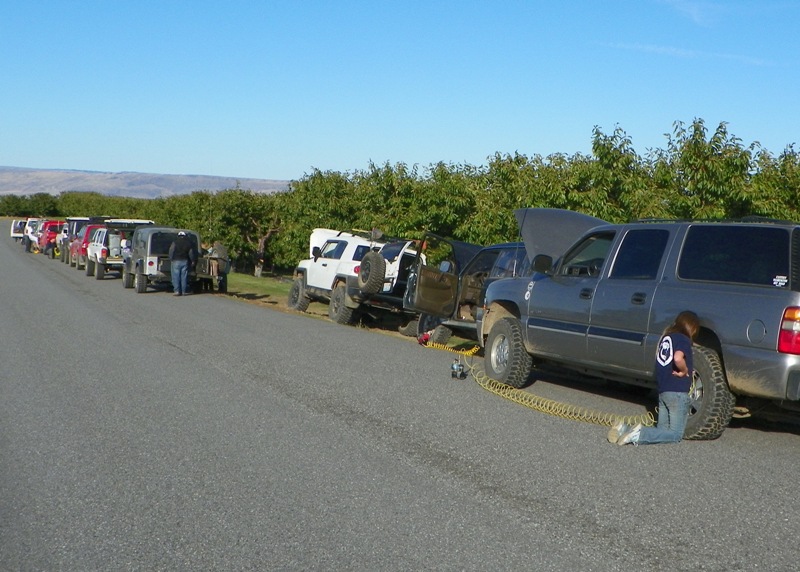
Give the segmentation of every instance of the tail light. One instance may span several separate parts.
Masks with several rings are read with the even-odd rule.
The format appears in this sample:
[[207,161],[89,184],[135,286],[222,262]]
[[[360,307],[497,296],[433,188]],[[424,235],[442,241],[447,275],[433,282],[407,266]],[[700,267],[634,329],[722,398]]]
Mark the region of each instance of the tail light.
[[101,257],[103,258],[107,258],[108,256],[108,249],[104,247],[104,248],[101,249]]
[[360,270],[360,265],[358,265],[354,267],[354,272],[355,274],[359,274]]
[[800,355],[800,307],[789,307],[785,309],[782,319],[778,342],[778,351],[781,353],[796,354]]

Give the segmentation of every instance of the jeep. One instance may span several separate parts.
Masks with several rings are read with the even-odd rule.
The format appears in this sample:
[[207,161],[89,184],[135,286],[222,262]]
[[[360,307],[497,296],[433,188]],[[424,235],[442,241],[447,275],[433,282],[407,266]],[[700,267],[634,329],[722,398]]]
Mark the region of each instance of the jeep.
[[[200,235],[195,231],[170,227],[148,226],[138,226],[134,232],[130,244],[123,244],[123,252],[122,282],[124,288],[135,288],[136,293],[146,293],[148,286],[161,287],[166,286],[171,287],[171,280],[169,250],[172,243],[177,237],[178,232],[182,230],[186,232],[194,247],[195,251],[199,253]],[[196,281],[195,271],[191,270],[189,274],[190,285]]]

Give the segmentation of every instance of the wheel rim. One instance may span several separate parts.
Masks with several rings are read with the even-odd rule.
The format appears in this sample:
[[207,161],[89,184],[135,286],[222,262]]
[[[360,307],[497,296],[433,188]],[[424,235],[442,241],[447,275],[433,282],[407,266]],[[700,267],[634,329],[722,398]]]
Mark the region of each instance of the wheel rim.
[[689,392],[689,415],[690,417],[700,411],[703,402],[704,394],[703,382],[701,376],[695,371],[693,376],[692,385]]
[[509,346],[508,338],[504,335],[498,335],[494,341],[491,350],[491,363],[495,372],[499,373],[503,373],[508,366]]

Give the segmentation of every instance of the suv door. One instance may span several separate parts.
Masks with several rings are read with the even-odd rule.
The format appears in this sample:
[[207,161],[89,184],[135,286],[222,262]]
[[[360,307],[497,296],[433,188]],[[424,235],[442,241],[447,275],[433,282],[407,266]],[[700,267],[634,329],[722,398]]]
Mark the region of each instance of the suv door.
[[528,299],[528,319],[525,325],[529,347],[534,348],[535,355],[552,356],[571,362],[584,362],[587,358],[587,335],[591,310],[602,269],[615,238],[615,230],[605,230],[588,235],[572,248],[555,267],[552,275],[533,281]]
[[306,281],[308,286],[321,289],[330,290],[337,273],[339,260],[341,259],[347,249],[348,242],[344,240],[331,239],[326,241],[322,246],[320,255],[312,260],[307,272]]
[[[658,286],[667,247],[670,242],[670,230],[663,228],[637,228],[628,230],[622,237],[613,260],[609,261],[607,275],[599,283],[592,298],[590,323],[587,337],[589,361],[605,365],[612,363],[621,370],[634,371],[647,377],[652,373],[653,355],[651,351],[658,339],[647,341],[653,300]],[[655,333],[657,339],[661,334]]]

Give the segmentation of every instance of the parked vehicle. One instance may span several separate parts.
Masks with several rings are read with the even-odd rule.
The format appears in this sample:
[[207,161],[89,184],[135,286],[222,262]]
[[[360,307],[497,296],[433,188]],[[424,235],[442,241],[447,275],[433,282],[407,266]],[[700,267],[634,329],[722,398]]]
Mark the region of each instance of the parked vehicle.
[[99,223],[91,223],[82,227],[74,239],[70,243],[70,266],[74,267],[79,270],[85,269],[87,258],[87,248],[95,232],[99,229],[103,228],[105,224]]
[[15,241],[21,241],[24,235],[25,223],[26,221],[23,219],[18,220],[14,219],[11,224],[10,231],[10,237]]
[[90,222],[101,222],[105,217],[66,217],[66,223],[63,227],[60,235],[58,239],[62,262],[69,264],[70,258],[69,254],[71,241],[76,237],[81,228]]
[[23,232],[23,243],[28,242],[30,246],[30,251],[37,253],[39,252],[38,233],[39,226],[42,221],[40,218],[27,218]]
[[149,226],[154,224],[153,220],[133,219],[107,219],[101,228],[94,232],[91,239],[86,248],[86,276],[94,275],[97,280],[102,280],[108,271],[122,273],[123,265],[123,249],[127,244],[122,242],[131,237],[136,228],[143,226]]
[[[524,244],[519,242],[497,244],[482,248],[475,253],[476,245],[448,240],[434,235],[427,235],[423,242],[422,255],[433,249],[441,252],[436,256],[426,256],[429,261],[440,259],[448,262],[435,267],[422,264],[422,257],[417,261],[414,274],[417,278],[411,282],[406,294],[405,303],[408,309],[420,312],[418,322],[417,337],[426,336],[428,341],[445,345],[455,331],[461,336],[476,339],[476,318],[488,285],[501,278],[518,276],[529,273],[530,263]],[[452,252],[446,253],[449,248]]]
[[38,236],[38,250],[51,258],[51,259],[60,258],[60,249],[57,240],[60,235],[65,222],[61,220],[46,220],[41,225],[37,232]]
[[[695,340],[693,388],[686,438],[709,439],[718,437],[728,424],[736,406],[739,413],[769,408],[797,417],[800,407],[800,224],[756,219],[720,222],[684,221],[646,221],[612,225],[575,213],[550,209],[524,209],[516,213],[529,254],[535,253],[532,276],[494,281],[486,291],[485,312],[479,319],[479,338],[485,345],[485,368],[489,376],[519,388],[526,382],[532,364],[540,368],[550,366],[651,388],[655,387],[654,360],[660,335],[680,311],[692,309],[701,319],[701,329]],[[536,236],[567,229],[579,237],[561,252],[536,248]]]
[[[310,236],[311,257],[299,262],[294,272],[294,281],[288,297],[289,308],[304,312],[313,299],[329,303],[329,317],[338,323],[347,324],[353,320],[353,310],[347,307],[344,302],[347,276],[355,276],[360,262],[364,255],[374,247],[383,246],[371,237],[338,230],[333,236],[328,235],[329,229],[315,229]],[[314,245],[321,237],[326,237],[321,247]]]
[[[171,278],[169,254],[169,249],[172,243],[177,237],[178,232],[182,230],[186,232],[197,253],[201,243],[200,236],[196,231],[171,227],[149,226],[139,226],[134,232],[128,249],[123,248],[122,284],[126,288],[135,288],[136,293],[145,293],[149,286],[158,287],[171,286]],[[190,290],[196,282],[196,272],[192,269],[189,273]]]

